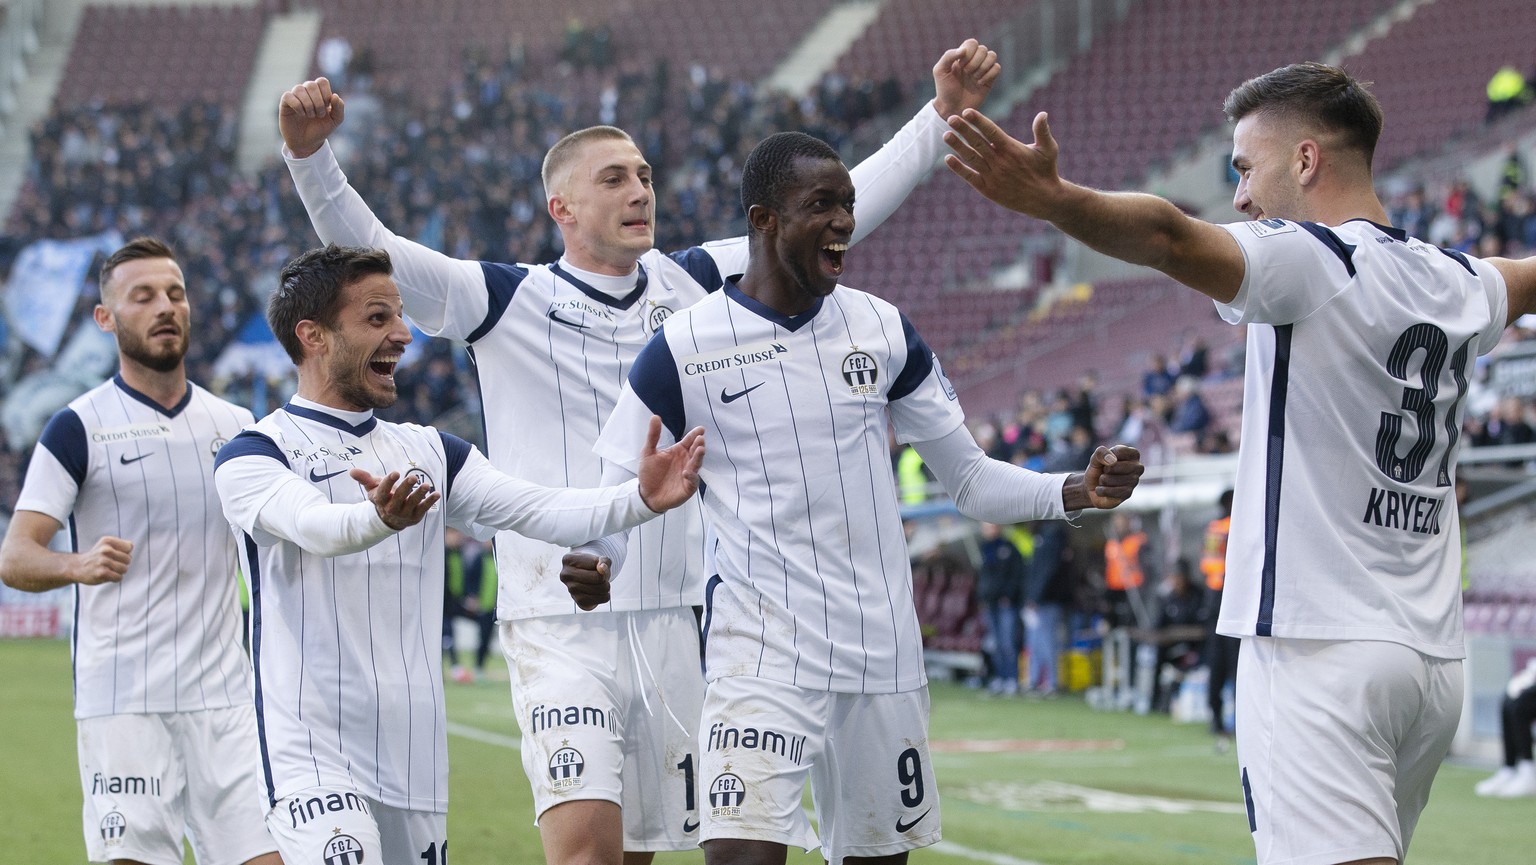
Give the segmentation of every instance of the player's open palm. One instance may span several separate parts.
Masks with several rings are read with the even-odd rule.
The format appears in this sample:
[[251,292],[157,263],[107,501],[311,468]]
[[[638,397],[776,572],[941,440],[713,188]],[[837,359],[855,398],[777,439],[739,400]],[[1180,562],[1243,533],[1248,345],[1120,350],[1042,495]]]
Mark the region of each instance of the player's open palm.
[[398,531],[420,522],[430,510],[441,499],[441,494],[418,474],[407,474],[403,479],[399,472],[391,472],[382,479],[375,477],[363,469],[353,468],[348,475],[364,487],[370,500],[374,505],[382,521],[392,529]]
[[698,474],[704,454],[704,430],[697,426],[675,444],[662,450],[657,450],[662,424],[660,417],[652,416],[645,445],[642,451],[638,469],[639,489],[642,500],[649,509],[659,513],[678,506],[692,497],[698,488]]
[[295,86],[281,96],[279,110],[279,129],[285,144],[294,156],[301,158],[313,155],[344,120],[345,107],[341,96],[333,92],[328,79],[321,77]]
[[1046,112],[1037,113],[1033,123],[1034,143],[1026,144],[1010,136],[988,117],[973,109],[968,109],[948,121],[952,131],[945,133],[945,140],[953,152],[945,157],[946,165],[987,198],[1007,208],[1035,217],[1049,219],[1050,206],[1062,193],[1065,187],[1057,171],[1058,145],[1050,131]]
[[1098,447],[1091,458],[1084,477],[1084,485],[1090,506],[1099,509],[1112,509],[1130,497],[1145,470],[1138,449],[1125,445],[1118,445],[1113,447]]
[[113,582],[120,582],[130,565],[133,543],[123,538],[104,536],[97,541],[90,550],[79,555],[74,582],[83,585],[97,585]]

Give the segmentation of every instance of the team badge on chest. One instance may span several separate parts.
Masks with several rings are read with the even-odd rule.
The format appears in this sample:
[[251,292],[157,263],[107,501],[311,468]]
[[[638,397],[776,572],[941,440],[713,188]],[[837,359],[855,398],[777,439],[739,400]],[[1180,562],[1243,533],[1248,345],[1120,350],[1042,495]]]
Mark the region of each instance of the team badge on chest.
[[842,377],[848,385],[852,395],[872,395],[878,392],[877,384],[879,375],[878,365],[872,356],[855,348],[843,358],[841,366]]

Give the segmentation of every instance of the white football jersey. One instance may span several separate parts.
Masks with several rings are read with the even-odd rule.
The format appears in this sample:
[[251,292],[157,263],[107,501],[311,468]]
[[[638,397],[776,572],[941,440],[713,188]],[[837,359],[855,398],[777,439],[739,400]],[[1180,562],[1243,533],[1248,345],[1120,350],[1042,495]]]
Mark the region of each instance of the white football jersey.
[[[231,441],[218,455],[217,480],[225,513],[237,532],[251,587],[255,700],[267,795],[271,804],[313,786],[348,786],[394,808],[442,812],[447,804],[446,722],[442,697],[441,648],[445,556],[444,525],[519,528],[573,545],[655,516],[642,508],[636,486],[572,490],[538,488],[495,471],[480,452],[461,439],[428,427],[377,421],[372,414],[327,410],[297,398]],[[355,505],[366,502],[365,489],[347,475],[354,467],[382,477],[391,471],[422,475],[444,495],[420,523],[398,532],[383,531],[377,543],[336,531],[354,551],[322,556],[273,531],[301,505]],[[370,504],[362,510],[376,520]]]
[[76,718],[116,714],[188,712],[250,703],[249,664],[242,648],[234,543],[220,509],[213,479],[214,457],[220,447],[254,419],[248,410],[224,401],[191,382],[183,401],[169,411],[127,385],[120,375],[76,398],[49,421],[35,450],[16,508],[49,515],[69,528],[73,551],[88,551],[103,536],[121,537],[134,543],[130,564],[120,583],[75,587],[76,611],[73,644]]
[[[488,457],[496,467],[519,478],[550,485],[590,487],[599,485],[601,463],[591,451],[601,426],[611,411],[636,355],[666,317],[696,302],[745,269],[748,253],[745,238],[718,241],[668,254],[652,249],[639,259],[640,279],[627,294],[602,291],[566,265],[495,264],[451,259],[397,236],[383,226],[347,182],[328,145],[308,158],[286,160],[318,235],[325,241],[386,249],[391,254],[406,313],[428,334],[468,342],[481,388]],[[632,531],[623,570],[613,578],[611,611],[693,606],[703,602],[701,515],[694,501]],[[857,241],[886,219],[947,150],[941,139],[948,126],[930,106],[924,106],[882,149],[851,170],[860,195]],[[564,549],[505,532],[496,538],[499,620],[577,613],[577,608],[557,578]]]
[[1247,262],[1243,285],[1231,304],[1216,304],[1224,320],[1249,325],[1241,449],[1218,630],[1226,635],[1338,640],[1379,640],[1403,643],[1432,657],[1464,657],[1459,571],[1459,528],[1453,481],[1472,359],[1494,348],[1505,326],[1507,298],[1504,282],[1493,266],[1361,219],[1334,227],[1273,219],[1223,226],[1241,246]]
[[767,678],[814,690],[886,694],[918,688],[926,683],[907,552],[887,441],[888,421],[902,442],[939,439],[963,424],[963,414],[931,351],[897,308],[871,295],[841,286],[806,313],[790,318],[774,311],[727,283],[725,290],[667,320],[660,335],[643,350],[597,447],[601,456],[632,469],[651,414],[661,415],[672,438],[695,426],[704,426],[707,448],[701,476],[705,513],[713,538],[704,625],[707,679],[739,675]]

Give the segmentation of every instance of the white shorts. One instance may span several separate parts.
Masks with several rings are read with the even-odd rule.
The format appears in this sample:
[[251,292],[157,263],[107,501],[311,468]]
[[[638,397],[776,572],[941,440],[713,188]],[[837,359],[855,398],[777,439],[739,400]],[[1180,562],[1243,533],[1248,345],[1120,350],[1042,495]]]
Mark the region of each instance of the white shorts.
[[1239,657],[1236,692],[1236,742],[1244,794],[1259,865],[1323,865],[1381,856],[1402,861],[1438,768],[1447,755],[1459,722],[1463,693],[1463,662],[1426,656],[1402,644],[1374,641],[1331,641],[1243,637]]
[[387,806],[352,789],[341,787],[314,787],[280,800],[267,814],[266,823],[281,852],[285,865],[447,865],[447,814],[407,810]]
[[514,710],[523,735],[522,762],[533,791],[536,816],[565,801],[604,800],[618,803],[622,810],[625,851],[652,852],[694,849],[698,843],[696,731],[704,693],[697,621],[691,608],[615,613],[599,612],[506,621],[499,632],[509,666]]
[[179,865],[183,860],[183,837],[189,839],[199,865],[235,865],[276,849],[263,824],[255,714],[251,704],[226,708],[182,713],[110,715],[77,720],[77,745],[83,793],[83,828],[89,860],[97,863],[123,858],[155,865]]
[[748,839],[814,849],[818,840],[801,805],[806,781],[810,781],[820,831],[823,857],[835,865],[845,858],[883,856],[932,845],[941,839],[939,798],[928,748],[929,695],[926,688],[903,693],[872,695],[820,692],[753,677],[724,677],[708,684],[701,728],[701,778],[705,786],[701,839]]

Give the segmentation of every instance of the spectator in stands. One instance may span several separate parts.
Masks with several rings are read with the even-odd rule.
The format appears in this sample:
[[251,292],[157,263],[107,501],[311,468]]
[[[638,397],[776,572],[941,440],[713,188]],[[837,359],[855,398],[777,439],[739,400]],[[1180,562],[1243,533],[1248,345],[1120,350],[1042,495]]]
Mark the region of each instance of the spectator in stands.
[[1171,431],[1177,433],[1192,433],[1198,436],[1204,432],[1211,423],[1211,415],[1201,396],[1198,380],[1190,376],[1181,376],[1175,384],[1173,416],[1170,425]]
[[[1232,163],[1241,175],[1233,205],[1254,221],[1220,227],[1192,218],[1156,195],[1099,192],[1062,181],[1057,172],[1058,147],[1043,112],[1036,116],[1030,145],[1014,139],[977,111],[952,119],[950,167],[995,202],[1047,221],[1099,252],[1157,269],[1213,298],[1226,321],[1248,325],[1247,400],[1220,630],[1243,639],[1238,678],[1238,755],[1258,863],[1401,863],[1461,715],[1464,647],[1453,531],[1425,532],[1370,508],[1390,496],[1450,508],[1441,524],[1454,526],[1449,474],[1461,442],[1436,431],[1458,427],[1472,357],[1492,351],[1507,324],[1536,307],[1536,262],[1438,254],[1388,226],[1370,168],[1383,116],[1373,95],[1341,69],[1301,62],[1250,80],[1229,94],[1224,108],[1235,125]],[[1403,428],[1418,422],[1409,453],[1401,453]],[[1444,359],[1438,364],[1407,365],[1414,356]]]
[[1130,512],[1116,512],[1111,519],[1104,546],[1104,580],[1105,596],[1110,627],[1145,625],[1149,626],[1153,623],[1140,592],[1151,574],[1155,579],[1155,561],[1148,543],[1148,535],[1141,529],[1139,518]]
[[997,524],[984,522],[981,526],[980,563],[977,569],[976,595],[986,624],[989,647],[988,655],[991,677],[987,684],[990,693],[1014,697],[1019,691],[1020,628],[1025,576],[1028,560]]
[[1504,65],[1495,72],[1487,84],[1487,110],[1484,122],[1491,123],[1529,102],[1531,98],[1531,93],[1525,76],[1512,65]]
[[1532,727],[1536,722],[1536,659],[1531,659],[1509,682],[1501,702],[1501,730],[1503,741],[1503,764],[1495,774],[1476,785],[1475,792],[1480,796],[1511,798],[1536,796],[1536,765],[1533,761],[1533,744]]
[[[484,679],[486,659],[494,642],[496,575],[493,556],[478,542],[450,526],[445,532],[445,591],[443,649],[450,665],[450,676],[453,681],[466,684]],[[454,622],[460,618],[468,619],[476,625],[479,634],[475,649],[473,671],[461,665],[454,632]]]
[[1066,609],[1072,603],[1078,580],[1076,554],[1070,542],[1067,523],[1058,521],[1038,522],[1034,528],[1034,548],[1029,564],[1023,592],[1025,634],[1028,651],[1028,662],[1024,682],[1025,692],[1048,697],[1054,695],[1059,687],[1058,676],[1062,626]]
[[1526,420],[1527,408],[1518,396],[1504,396],[1499,399],[1494,410],[1490,414],[1484,423],[1483,430],[1473,443],[1478,446],[1510,445],[1527,444],[1536,441],[1536,428]]
[[1096,370],[1089,370],[1079,377],[1076,388],[1070,395],[1070,410],[1073,425],[1087,430],[1091,437],[1096,427],[1099,402],[1098,397],[1098,374]]
[[1164,354],[1154,352],[1149,355],[1145,370],[1142,376],[1141,392],[1144,397],[1167,394],[1171,391],[1174,385],[1174,378],[1167,358]]
[[1208,703],[1211,713],[1211,731],[1217,737],[1218,750],[1224,752],[1230,746],[1231,734],[1225,723],[1224,688],[1235,678],[1240,642],[1238,638],[1217,633],[1216,626],[1226,574],[1227,550],[1234,492],[1228,488],[1218,499],[1219,515],[1208,524],[1204,537],[1200,565],[1206,587],[1204,619],[1210,630],[1204,656],[1208,672]]
[[1159,587],[1156,600],[1157,609],[1154,628],[1157,658],[1153,671],[1151,707],[1153,711],[1167,712],[1173,694],[1165,688],[1162,671],[1167,665],[1178,678],[1200,663],[1206,625],[1204,593],[1192,578],[1192,568],[1186,559],[1180,558]]
[[1190,334],[1185,339],[1180,351],[1177,363],[1177,377],[1192,377],[1198,380],[1203,379],[1209,371],[1208,354],[1209,349],[1206,340],[1197,334]]

